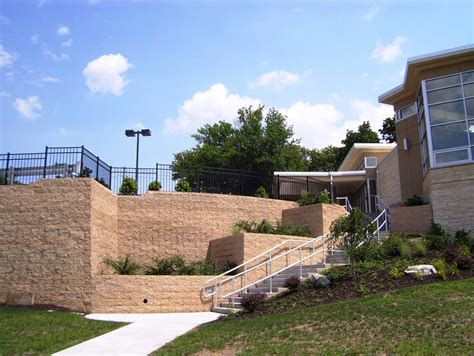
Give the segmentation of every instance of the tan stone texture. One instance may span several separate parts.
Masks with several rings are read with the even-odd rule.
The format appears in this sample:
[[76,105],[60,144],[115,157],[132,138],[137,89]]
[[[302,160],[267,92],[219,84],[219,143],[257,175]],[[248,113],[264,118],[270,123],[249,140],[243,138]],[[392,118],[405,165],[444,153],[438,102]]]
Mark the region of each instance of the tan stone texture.
[[272,222],[281,219],[283,209],[298,206],[294,202],[239,196],[196,193],[149,192],[142,196],[118,196],[119,217],[118,222],[119,242],[119,254],[131,253],[136,260],[147,264],[154,257],[164,257],[179,254],[188,260],[201,260],[207,257],[209,241],[231,234],[234,225],[240,220],[259,220],[266,219]]
[[461,229],[474,231],[474,164],[466,164],[464,165],[452,166],[444,168],[431,169],[428,174],[425,190],[430,193],[430,200],[433,207],[433,218],[435,222],[441,224],[446,231],[453,233]]
[[394,206],[390,208],[390,230],[393,232],[398,232],[418,234],[419,233],[429,233],[433,217],[432,207],[429,203],[425,205],[408,207],[409,206]]
[[378,174],[379,194],[380,198],[389,206],[395,205],[401,203],[401,197],[400,180],[398,160],[398,149],[393,149],[377,167]]
[[317,237],[329,233],[331,223],[338,218],[346,214],[345,208],[339,205],[333,204],[316,204],[283,210],[283,215],[282,219],[283,223],[302,224],[308,226],[312,237]]

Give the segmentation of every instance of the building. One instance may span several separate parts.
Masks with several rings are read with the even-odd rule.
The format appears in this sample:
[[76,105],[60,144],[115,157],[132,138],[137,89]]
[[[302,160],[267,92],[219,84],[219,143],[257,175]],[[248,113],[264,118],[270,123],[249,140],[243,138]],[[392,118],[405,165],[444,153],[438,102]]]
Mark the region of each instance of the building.
[[396,125],[398,160],[401,197],[402,202],[416,194],[424,197],[432,206],[433,220],[452,232],[462,229],[474,231],[474,44],[458,48],[412,58],[408,60],[403,83],[380,96],[379,102],[394,106],[396,114]]

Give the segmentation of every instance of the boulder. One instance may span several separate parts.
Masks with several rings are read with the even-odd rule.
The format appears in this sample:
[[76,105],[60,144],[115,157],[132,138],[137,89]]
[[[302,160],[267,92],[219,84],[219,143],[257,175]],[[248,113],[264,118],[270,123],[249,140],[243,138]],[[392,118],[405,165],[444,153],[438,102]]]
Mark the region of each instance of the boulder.
[[430,275],[438,273],[433,265],[415,265],[413,266],[409,266],[404,272],[409,275],[414,274],[420,273],[420,274],[425,276]]
[[313,273],[309,275],[311,281],[313,285],[314,286],[321,287],[325,287],[329,286],[331,282],[330,281],[327,277],[321,274],[317,273]]

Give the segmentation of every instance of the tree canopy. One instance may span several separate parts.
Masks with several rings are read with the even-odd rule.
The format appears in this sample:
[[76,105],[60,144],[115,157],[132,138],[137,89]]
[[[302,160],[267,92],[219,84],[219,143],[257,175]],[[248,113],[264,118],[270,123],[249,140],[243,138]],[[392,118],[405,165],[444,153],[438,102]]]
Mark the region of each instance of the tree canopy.
[[395,117],[387,117],[383,122],[382,128],[378,130],[382,138],[385,142],[390,143],[396,142]]
[[[275,171],[336,171],[340,164],[354,143],[376,143],[380,142],[377,132],[373,131],[369,122],[364,122],[355,130],[347,130],[345,138],[341,141],[342,147],[330,145],[321,149],[309,149],[301,146],[300,141],[294,137],[293,127],[288,125],[286,118],[283,114],[273,108],[264,113],[264,106],[240,108],[234,124],[222,121],[211,125],[207,124],[197,130],[193,137],[197,143],[193,148],[175,154],[173,165],[175,179],[189,177],[189,169],[202,166],[244,170],[270,175]],[[387,134],[387,128],[382,135]]]

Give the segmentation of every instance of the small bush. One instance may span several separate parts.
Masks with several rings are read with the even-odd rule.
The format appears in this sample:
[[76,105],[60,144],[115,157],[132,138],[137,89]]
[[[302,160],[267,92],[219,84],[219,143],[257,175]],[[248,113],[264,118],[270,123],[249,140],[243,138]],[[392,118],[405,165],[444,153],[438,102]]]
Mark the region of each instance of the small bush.
[[304,206],[314,204],[314,198],[310,196],[308,192],[306,191],[301,191],[300,195],[300,199],[296,200],[299,205],[300,206]]
[[322,191],[320,192],[319,192],[314,201],[314,204],[330,204],[330,195],[328,191]]
[[255,231],[256,233],[267,234],[272,234],[274,233],[274,229],[272,225],[268,220],[264,219],[259,223],[257,225]]
[[422,197],[416,194],[406,200],[405,205],[408,206],[418,206],[427,204]]
[[421,257],[425,256],[427,253],[427,249],[425,243],[422,241],[415,241],[412,246],[414,256]]
[[332,282],[336,282],[344,280],[348,280],[353,278],[353,275],[350,266],[337,266],[330,268],[320,273],[324,275]]
[[415,279],[421,281],[419,280],[423,280],[424,276],[423,273],[422,273],[419,271],[415,273],[414,276]]
[[175,189],[178,192],[191,192],[192,190],[190,183],[186,180],[184,179],[180,179],[177,183]]
[[429,250],[438,250],[451,243],[452,242],[450,237],[439,224],[433,223],[432,222],[430,234],[424,236],[423,239],[426,245]]
[[259,308],[264,303],[265,299],[265,294],[263,293],[254,293],[250,294],[245,294],[242,298],[241,304],[245,311],[249,312],[253,312]]
[[445,280],[446,280],[447,276],[447,268],[446,261],[443,259],[437,259],[432,261],[432,264],[435,268],[439,277]]
[[456,245],[461,246],[466,246],[470,249],[468,250],[473,250],[474,248],[474,236],[472,236],[470,230],[468,233],[464,230],[460,230],[455,233],[454,242]]
[[122,184],[119,190],[120,194],[125,195],[136,195],[138,191],[138,188],[136,180],[132,178],[126,177],[124,177],[122,183]]
[[295,276],[291,276],[284,281],[284,287],[289,289],[288,290],[291,292],[293,292],[297,290],[301,283],[300,279],[299,278]]
[[454,263],[449,266],[449,273],[454,276],[460,275],[459,274],[459,269],[457,263]]
[[462,245],[458,247],[458,251],[460,256],[463,257],[468,257],[470,254],[470,249],[469,247],[465,245]]
[[377,241],[368,241],[357,249],[354,254],[354,258],[358,261],[371,261],[380,260],[384,258],[385,254],[381,244]]
[[412,245],[407,241],[403,241],[399,246],[399,253],[402,258],[407,259],[412,259],[413,255],[412,249]]
[[153,181],[149,183],[148,188],[149,191],[160,191],[162,186],[160,182],[158,181]]
[[382,245],[382,249],[385,255],[390,256],[400,256],[401,250],[401,245],[407,243],[408,239],[408,238],[405,234],[393,233],[394,234],[390,234],[388,238],[383,241]]
[[133,261],[130,255],[120,256],[115,260],[109,257],[104,258],[103,264],[113,269],[115,274],[124,275],[136,275],[137,273],[142,267],[141,265]]
[[301,284],[304,288],[309,289],[314,287],[313,282],[311,278],[305,278],[301,283]]
[[394,267],[390,270],[389,274],[391,278],[396,279],[397,279],[404,275],[404,272],[395,267]]
[[159,258],[154,259],[154,264],[147,266],[146,271],[145,269],[145,274],[150,275],[167,275],[180,274],[180,271],[185,267],[185,262],[183,258],[178,255],[162,259],[157,259]]
[[274,231],[275,234],[282,235],[299,236],[308,237],[310,236],[310,232],[308,227],[306,226],[308,225],[292,224],[283,224],[279,221],[277,221],[277,224]]
[[256,191],[255,196],[261,198],[269,198],[269,196],[264,187],[263,186],[259,186]]
[[236,233],[242,232],[270,234],[288,235],[295,236],[310,236],[310,232],[306,225],[292,224],[281,224],[281,222],[277,222],[276,226],[272,225],[270,222],[265,219],[264,218],[261,222],[241,220],[236,224],[234,226],[233,232]]

